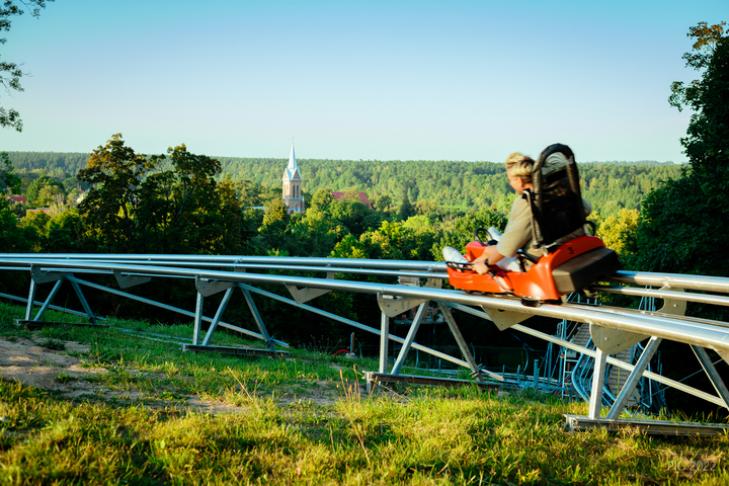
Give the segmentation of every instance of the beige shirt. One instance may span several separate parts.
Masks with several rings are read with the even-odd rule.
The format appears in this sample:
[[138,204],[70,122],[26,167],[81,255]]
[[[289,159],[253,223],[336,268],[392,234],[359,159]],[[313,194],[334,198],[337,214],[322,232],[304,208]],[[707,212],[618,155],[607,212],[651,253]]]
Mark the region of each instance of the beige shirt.
[[[519,195],[514,201],[511,208],[507,225],[502,236],[497,245],[497,251],[502,255],[506,257],[511,257],[515,255],[518,249],[523,248],[530,253],[534,243],[532,239],[531,210],[527,201]],[[585,214],[588,215],[591,211],[591,207],[590,203],[583,199],[583,205],[585,209]],[[572,234],[576,236],[585,233],[581,228]]]

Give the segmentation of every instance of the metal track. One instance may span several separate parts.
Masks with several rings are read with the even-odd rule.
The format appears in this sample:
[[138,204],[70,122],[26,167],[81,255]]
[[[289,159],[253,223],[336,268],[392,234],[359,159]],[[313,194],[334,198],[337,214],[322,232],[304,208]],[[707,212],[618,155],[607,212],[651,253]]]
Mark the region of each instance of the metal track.
[[[608,362],[616,362],[607,356],[628,344],[652,337],[651,354],[663,338],[692,345],[719,397],[684,386],[685,391],[728,408],[727,388],[703,348],[714,350],[726,360],[729,355],[729,323],[684,316],[686,302],[725,306],[729,305],[729,278],[629,271],[620,271],[607,280],[613,285],[596,285],[595,290],[626,295],[659,298],[670,304],[660,312],[647,312],[611,307],[597,307],[573,304],[526,306],[518,299],[504,295],[476,295],[437,287],[447,276],[443,262],[324,258],[183,255],[65,254],[0,254],[0,270],[30,272],[32,276],[25,319],[30,320],[37,285],[47,282],[57,282],[33,321],[38,320],[63,281],[70,282],[90,320],[95,319],[79,285],[85,285],[184,313],[195,317],[193,345],[198,345],[203,321],[212,323],[202,345],[206,344],[218,324],[263,339],[271,346],[273,342],[248,291],[311,311],[381,336],[380,373],[386,372],[388,343],[392,341],[404,343],[393,370],[395,375],[410,347],[444,358],[444,354],[413,342],[420,318],[415,320],[405,340],[389,333],[389,317],[429,301],[438,302],[464,359],[445,355],[447,360],[470,368],[475,377],[482,374],[503,380],[498,374],[481,369],[475,362],[447,306],[473,309],[475,314],[493,321],[501,328],[529,329],[517,323],[528,317],[537,316],[589,323],[598,350],[578,350],[596,360],[590,404],[590,417],[599,418],[602,392],[602,375]],[[113,275],[130,286],[150,278],[168,278],[194,280],[197,293],[196,309],[194,313],[76,278],[74,274],[95,275]],[[303,303],[327,291],[341,291],[375,295],[382,310],[380,329],[336,316]],[[259,330],[255,332],[219,321],[234,288],[241,288]],[[213,319],[202,315],[202,300],[225,289],[226,293]],[[337,278],[346,275],[405,279],[409,284],[375,283]],[[642,368],[650,358],[647,353],[635,366],[620,362],[631,369],[630,386],[635,386],[636,377],[656,375]],[[292,293],[293,299],[256,288],[255,285],[283,285]],[[294,275],[254,273],[269,270],[290,273]],[[615,418],[621,409],[612,408],[609,415]],[[326,279],[302,274],[326,274]],[[640,288],[635,285],[660,288]],[[623,389],[621,396],[631,391]]]

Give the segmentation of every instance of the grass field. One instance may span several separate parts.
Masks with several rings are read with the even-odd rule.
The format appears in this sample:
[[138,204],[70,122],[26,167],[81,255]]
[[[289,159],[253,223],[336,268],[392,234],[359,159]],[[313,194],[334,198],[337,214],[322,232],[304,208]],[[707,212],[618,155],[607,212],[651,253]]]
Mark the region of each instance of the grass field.
[[[5,378],[0,380],[0,484],[78,483],[185,484],[445,484],[644,483],[729,484],[729,435],[708,439],[657,439],[630,430],[614,436],[603,431],[570,434],[563,430],[563,413],[586,414],[586,404],[568,403],[532,392],[496,393],[465,387],[457,389],[409,388],[367,396],[361,392],[360,369],[375,369],[375,361],[343,359],[306,351],[293,351],[287,359],[254,359],[182,353],[179,345],[121,333],[118,328],[135,329],[160,336],[189,338],[192,326],[170,326],[109,319],[110,329],[59,327],[30,332],[13,325],[22,312],[20,307],[0,304],[0,341],[6,350],[0,361]],[[242,343],[236,338],[219,334],[217,343]],[[70,320],[59,314],[48,314],[48,320]]]

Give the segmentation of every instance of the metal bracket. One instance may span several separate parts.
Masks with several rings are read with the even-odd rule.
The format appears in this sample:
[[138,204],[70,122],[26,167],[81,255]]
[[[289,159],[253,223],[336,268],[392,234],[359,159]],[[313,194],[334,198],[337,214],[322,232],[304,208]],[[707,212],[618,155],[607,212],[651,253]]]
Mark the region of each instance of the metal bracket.
[[196,276],[195,281],[196,289],[203,297],[207,297],[211,296],[228,289],[235,285],[231,282],[225,282],[214,280],[200,278]]
[[[687,301],[683,300],[664,299],[664,304],[657,312],[666,314],[684,316],[686,313],[687,305]],[[665,285],[660,290],[665,290],[670,289],[671,286]],[[671,289],[675,291],[679,291],[683,292],[683,289]]]
[[326,294],[330,292],[330,289],[325,289],[305,287],[298,287],[294,285],[285,285],[286,288],[297,303],[304,303]]
[[138,276],[126,274],[118,271],[114,271],[114,276],[116,280],[118,285],[121,289],[125,289],[129,288],[146,283],[151,282],[151,277]]
[[[650,336],[607,328],[590,324],[590,334],[596,346],[601,350],[608,354],[614,354],[627,349]],[[657,312],[673,315],[685,315],[687,302],[683,301],[669,299],[665,299],[663,307]]]
[[31,267],[31,275],[33,280],[38,284],[53,282],[66,278],[63,273],[42,270],[33,264]]
[[402,276],[398,276],[398,284],[402,285],[422,287],[435,288],[442,288],[443,283],[443,279],[431,278],[426,278],[424,283],[422,283],[421,277]]
[[382,312],[389,317],[395,317],[408,311],[409,310],[415,308],[427,300],[423,299],[419,299],[401,298],[389,295],[384,295],[378,292],[377,297],[377,302]]
[[501,331],[505,330],[516,324],[520,323],[532,316],[532,315],[523,313],[498,309],[494,309],[481,306],[481,307],[495,325]]
[[416,286],[420,286],[420,278],[418,277],[404,276],[399,276],[398,279],[398,285]]
[[[313,299],[331,292],[331,290],[327,289],[304,287],[298,287],[294,285],[284,285],[296,302],[301,304],[313,300]],[[335,274],[334,272],[327,272],[326,277],[328,279],[333,279]]]
[[649,336],[618,330],[603,327],[598,325],[590,324],[590,335],[597,348],[610,355],[615,354],[624,350],[628,349],[637,343],[649,337]]

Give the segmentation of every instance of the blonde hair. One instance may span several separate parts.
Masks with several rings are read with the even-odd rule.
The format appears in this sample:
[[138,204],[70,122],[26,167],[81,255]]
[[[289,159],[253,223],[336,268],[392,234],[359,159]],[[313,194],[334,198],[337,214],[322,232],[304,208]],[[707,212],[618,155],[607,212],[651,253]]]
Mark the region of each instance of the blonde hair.
[[520,177],[524,183],[531,183],[532,179],[532,174],[534,163],[535,163],[533,159],[519,152],[514,152],[508,156],[505,162],[506,171],[508,177]]

